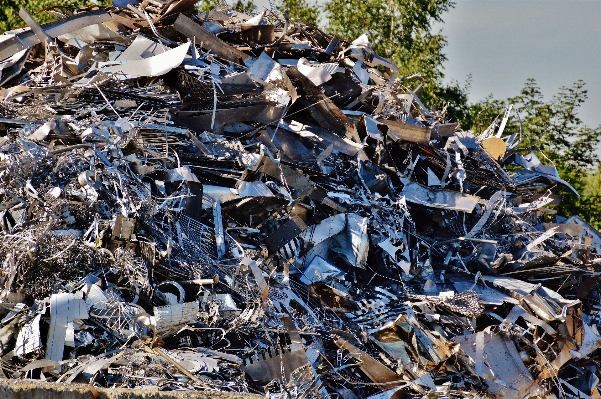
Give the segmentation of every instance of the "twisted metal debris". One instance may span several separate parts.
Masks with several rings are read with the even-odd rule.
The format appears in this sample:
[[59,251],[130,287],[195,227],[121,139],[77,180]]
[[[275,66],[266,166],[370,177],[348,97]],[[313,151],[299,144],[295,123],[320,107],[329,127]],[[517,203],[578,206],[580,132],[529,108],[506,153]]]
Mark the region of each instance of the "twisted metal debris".
[[29,27],[0,35],[0,213],[2,230],[0,244],[0,369],[6,378],[26,378],[101,386],[261,393],[268,398],[553,397],[599,397],[598,275],[601,235],[576,216],[566,219],[549,210],[561,189],[574,190],[535,155],[519,148],[521,133],[504,131],[511,108],[478,137],[465,130],[443,110],[428,110],[394,64],[374,53],[366,35],[349,42],[268,10],[252,17],[228,10],[226,5],[207,13],[196,13],[193,0],[172,0],[77,11],[43,27],[22,8],[21,15]]

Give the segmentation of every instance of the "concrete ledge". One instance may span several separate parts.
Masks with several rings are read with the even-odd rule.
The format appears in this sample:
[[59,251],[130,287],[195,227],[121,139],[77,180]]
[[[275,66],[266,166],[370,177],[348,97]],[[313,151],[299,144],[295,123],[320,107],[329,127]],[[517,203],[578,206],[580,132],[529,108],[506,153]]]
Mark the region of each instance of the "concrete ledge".
[[90,388],[89,386],[81,384],[63,384],[37,381],[35,380],[16,380],[0,378],[0,398],[5,399],[122,399],[238,399],[260,399],[265,397],[260,395],[237,393],[185,391],[181,392],[150,390],[114,388],[115,389],[99,388]]

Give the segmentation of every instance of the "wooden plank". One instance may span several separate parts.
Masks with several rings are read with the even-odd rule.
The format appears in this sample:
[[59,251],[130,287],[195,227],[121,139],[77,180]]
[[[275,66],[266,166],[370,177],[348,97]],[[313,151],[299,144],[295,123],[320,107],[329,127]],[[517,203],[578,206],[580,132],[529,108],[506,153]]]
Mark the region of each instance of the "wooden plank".
[[482,148],[496,161],[500,161],[505,157],[506,151],[506,145],[505,141],[500,138],[496,137],[489,137],[481,142]]
[[430,140],[432,130],[424,126],[418,126],[398,121],[380,119],[378,121],[388,126],[388,135],[395,141],[402,140],[420,143],[428,143]]

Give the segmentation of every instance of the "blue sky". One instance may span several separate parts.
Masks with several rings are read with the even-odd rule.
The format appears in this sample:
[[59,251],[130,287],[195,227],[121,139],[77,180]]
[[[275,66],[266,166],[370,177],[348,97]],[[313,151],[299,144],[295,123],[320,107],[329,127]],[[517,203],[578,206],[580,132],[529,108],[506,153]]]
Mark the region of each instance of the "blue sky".
[[[454,79],[464,83],[470,73],[472,77],[470,101],[482,100],[489,94],[502,99],[519,94],[527,78],[536,78],[547,101],[563,86],[570,86],[579,79],[585,81],[589,97],[580,110],[579,115],[585,124],[595,128],[601,121],[601,0],[456,0],[456,6],[449,12],[443,15],[444,23],[436,26],[447,37],[449,45],[444,50],[448,58],[444,71],[447,80]],[[268,0],[256,0],[258,6],[268,6]]]
[[444,16],[443,32],[449,43],[445,50],[448,60],[445,64],[445,78],[464,81],[471,72],[472,80],[470,101],[481,100],[491,93],[497,98],[504,98],[518,94],[527,78],[535,78],[548,101],[562,86],[570,86],[580,78],[585,82],[589,97],[587,101],[581,108],[579,115],[585,124],[595,128],[601,121],[601,0],[456,0],[456,7]]

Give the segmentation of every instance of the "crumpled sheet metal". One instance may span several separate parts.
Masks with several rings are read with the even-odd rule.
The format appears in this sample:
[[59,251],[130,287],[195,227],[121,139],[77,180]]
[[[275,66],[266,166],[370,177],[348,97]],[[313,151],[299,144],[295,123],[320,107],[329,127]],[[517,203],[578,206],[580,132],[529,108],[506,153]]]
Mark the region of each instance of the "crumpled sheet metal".
[[351,43],[268,10],[253,16],[232,11],[223,3],[212,12],[197,14],[190,0],[176,0],[82,10],[44,27],[22,10],[28,27],[0,36],[0,371],[5,377],[87,384],[91,386],[260,393],[267,398],[322,398],[491,397],[599,397],[600,297],[601,235],[578,216],[551,218],[560,188],[573,189],[534,154],[519,153],[519,135],[506,129],[511,107],[478,138],[442,111],[428,110],[394,64],[374,53],[366,35]]

